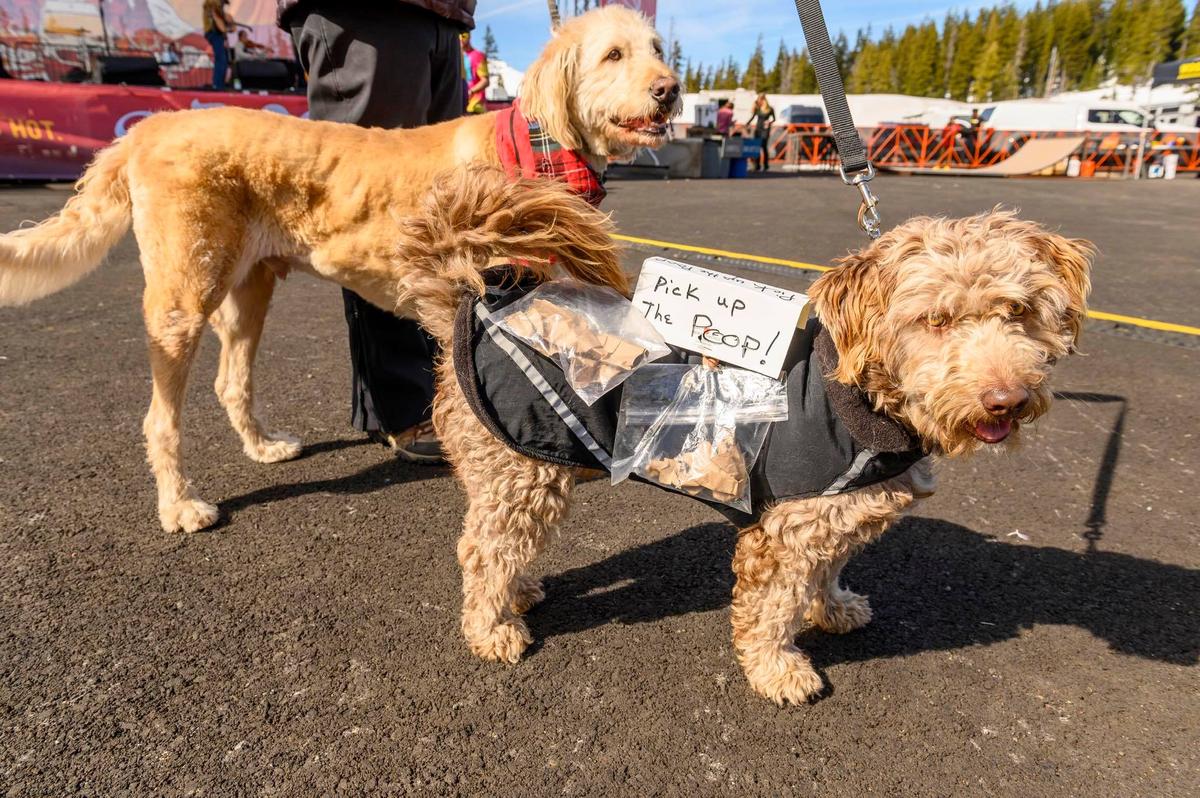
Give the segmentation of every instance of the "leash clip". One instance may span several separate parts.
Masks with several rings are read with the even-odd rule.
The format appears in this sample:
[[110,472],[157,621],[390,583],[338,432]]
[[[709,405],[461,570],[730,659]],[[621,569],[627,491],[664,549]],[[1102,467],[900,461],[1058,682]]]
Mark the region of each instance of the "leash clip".
[[873,165],[868,161],[866,170],[849,177],[843,166],[839,165],[839,170],[842,179],[845,184],[858,188],[862,198],[857,215],[858,223],[871,240],[879,238],[881,234],[881,218],[877,210],[878,200],[871,191],[868,184],[874,177],[876,173]]

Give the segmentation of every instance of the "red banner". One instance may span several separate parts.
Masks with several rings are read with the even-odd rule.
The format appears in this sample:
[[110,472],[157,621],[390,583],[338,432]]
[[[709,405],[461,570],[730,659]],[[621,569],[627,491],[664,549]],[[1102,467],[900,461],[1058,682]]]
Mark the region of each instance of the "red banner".
[[657,0],[600,0],[600,5],[622,5],[638,11],[647,17],[654,24],[656,17],[656,10]]
[[168,90],[155,88],[85,84],[61,84],[0,80],[0,179],[39,180],[71,180],[79,176],[96,151],[127,132],[138,121],[156,112],[232,105],[297,116],[307,116],[307,100],[303,96]]

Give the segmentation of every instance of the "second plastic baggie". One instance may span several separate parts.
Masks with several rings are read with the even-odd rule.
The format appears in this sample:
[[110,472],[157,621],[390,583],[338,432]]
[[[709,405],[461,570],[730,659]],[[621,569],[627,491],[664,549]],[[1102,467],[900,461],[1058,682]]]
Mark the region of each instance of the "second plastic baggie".
[[750,475],[772,422],[788,419],[787,388],[781,381],[734,367],[709,368],[701,365],[653,364],[637,370],[624,385],[613,456],[612,479],[614,484],[634,474],[669,488],[749,512],[751,508]]
[[492,313],[492,320],[508,332],[557,362],[572,389],[589,405],[620,384],[641,365],[665,356],[671,351],[656,328],[636,310],[630,301],[613,289],[569,279],[560,279],[542,284],[512,304]]

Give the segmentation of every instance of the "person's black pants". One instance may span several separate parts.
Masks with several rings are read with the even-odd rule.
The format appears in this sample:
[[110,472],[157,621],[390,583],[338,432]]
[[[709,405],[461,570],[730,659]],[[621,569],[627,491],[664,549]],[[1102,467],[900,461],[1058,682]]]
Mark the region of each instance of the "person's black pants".
[[[312,119],[346,122],[368,127],[416,127],[459,117],[463,110],[459,28],[440,16],[402,3],[347,3],[334,0],[308,3],[306,16],[290,21],[297,56],[308,75],[309,110]],[[434,387],[433,363],[437,344],[415,321],[399,318],[370,304],[349,290],[343,290],[353,372],[352,423],[359,430],[397,433],[430,418]]]

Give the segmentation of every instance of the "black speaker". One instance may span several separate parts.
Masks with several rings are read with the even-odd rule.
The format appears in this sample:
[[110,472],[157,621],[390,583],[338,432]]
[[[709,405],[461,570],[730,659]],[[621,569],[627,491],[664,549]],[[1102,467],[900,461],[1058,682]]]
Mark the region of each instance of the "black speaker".
[[166,86],[165,81],[160,71],[157,61],[152,56],[101,56],[99,59],[101,82],[105,84],[121,84],[145,86]]
[[291,89],[295,84],[295,77],[285,62],[275,59],[265,60],[247,59],[236,62],[234,66],[234,77],[240,81],[243,89],[283,92]]

